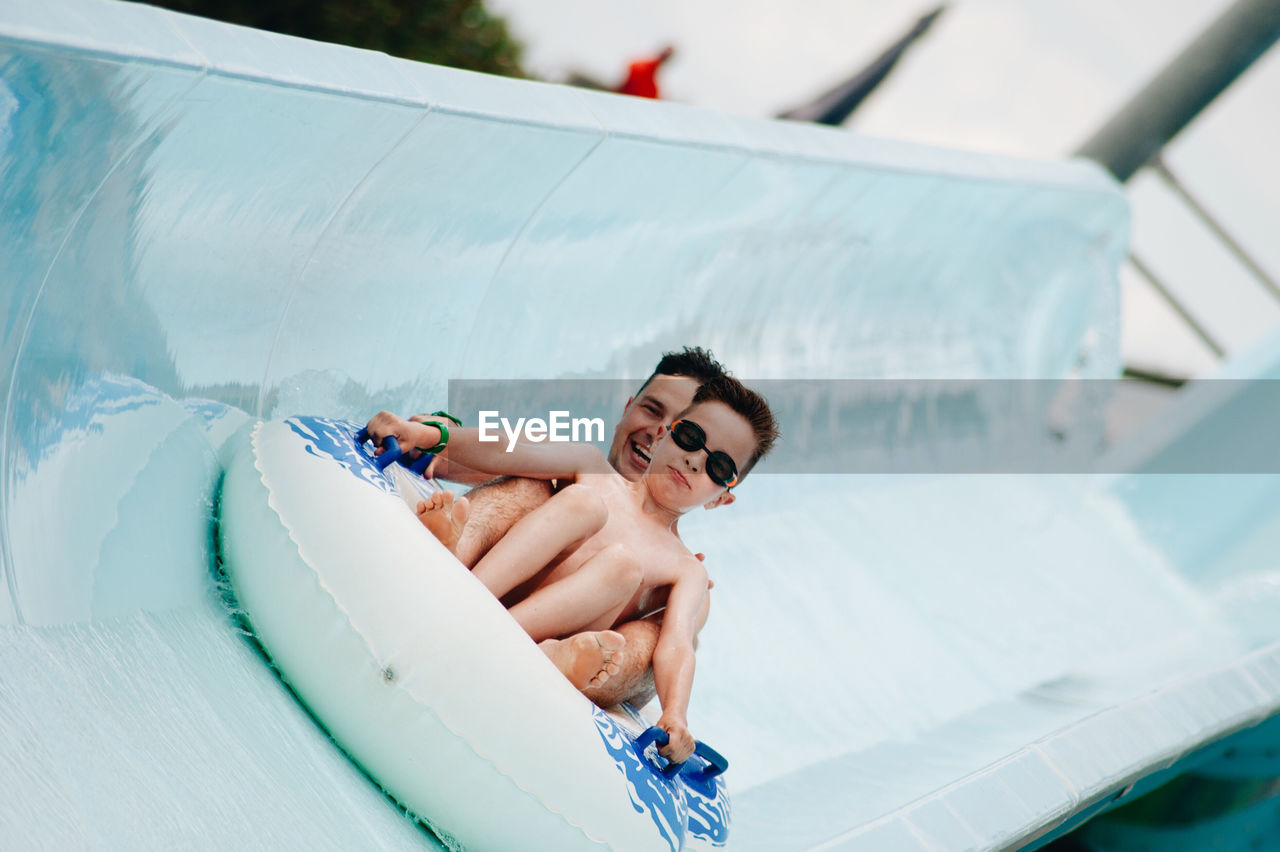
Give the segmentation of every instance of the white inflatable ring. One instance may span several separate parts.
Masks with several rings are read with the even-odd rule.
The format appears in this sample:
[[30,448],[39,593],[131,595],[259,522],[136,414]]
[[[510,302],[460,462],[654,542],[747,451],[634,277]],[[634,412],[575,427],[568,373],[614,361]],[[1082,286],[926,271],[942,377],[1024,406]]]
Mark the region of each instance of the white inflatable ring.
[[602,712],[570,685],[486,589],[422,527],[389,478],[356,441],[359,424],[311,417],[261,423],[241,433],[225,474],[220,503],[220,537],[224,566],[259,641],[290,686],[343,749],[394,798],[451,842],[476,850],[680,850],[724,846],[730,809],[723,779],[695,758],[670,780],[657,770],[653,751],[635,746],[647,723],[631,707]]

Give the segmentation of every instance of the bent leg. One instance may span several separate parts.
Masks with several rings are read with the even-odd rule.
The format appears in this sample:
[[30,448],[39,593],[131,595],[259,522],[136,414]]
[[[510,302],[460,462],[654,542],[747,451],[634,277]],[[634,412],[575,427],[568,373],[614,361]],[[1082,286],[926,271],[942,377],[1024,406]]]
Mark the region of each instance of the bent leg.
[[[610,627],[638,590],[643,577],[643,568],[627,548],[621,545],[609,545],[588,559],[573,573],[539,588],[523,600],[509,608],[509,612],[535,641],[564,636],[586,630],[602,630]],[[560,498],[558,494],[548,505]]]
[[565,551],[584,541],[602,528],[608,517],[607,510],[599,496],[590,489],[581,485],[571,485],[519,520],[511,528],[474,567],[473,574],[499,599],[552,563]]
[[453,549],[459,560],[469,568],[473,568],[506,533],[525,515],[547,502],[552,495],[550,481],[522,478],[503,478],[473,488],[467,495],[470,506],[469,516]]

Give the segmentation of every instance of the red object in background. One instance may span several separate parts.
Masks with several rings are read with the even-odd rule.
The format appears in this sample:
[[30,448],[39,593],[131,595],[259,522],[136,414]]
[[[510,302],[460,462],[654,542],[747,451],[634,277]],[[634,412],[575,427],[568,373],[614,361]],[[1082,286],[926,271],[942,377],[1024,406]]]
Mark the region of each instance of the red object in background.
[[674,48],[667,47],[654,58],[635,61],[630,64],[627,77],[616,91],[622,94],[655,99],[660,96],[656,78],[660,68],[674,53]]

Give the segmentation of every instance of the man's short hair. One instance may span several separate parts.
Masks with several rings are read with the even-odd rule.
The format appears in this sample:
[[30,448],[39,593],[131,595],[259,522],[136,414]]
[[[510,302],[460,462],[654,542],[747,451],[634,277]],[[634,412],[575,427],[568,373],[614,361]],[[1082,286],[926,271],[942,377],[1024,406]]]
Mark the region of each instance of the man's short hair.
[[693,379],[701,385],[716,378],[726,375],[727,371],[722,364],[715,359],[711,352],[700,347],[686,347],[679,352],[665,352],[654,370],[637,391],[636,396],[641,394],[650,381],[658,375],[686,376]]
[[[777,422],[766,400],[758,393],[752,390],[730,375],[723,374],[702,384],[694,396],[690,409],[702,402],[717,401],[723,403],[748,421],[756,438],[756,449],[740,474],[740,478],[745,476],[772,448],[780,433]],[[677,416],[682,418],[689,409]]]

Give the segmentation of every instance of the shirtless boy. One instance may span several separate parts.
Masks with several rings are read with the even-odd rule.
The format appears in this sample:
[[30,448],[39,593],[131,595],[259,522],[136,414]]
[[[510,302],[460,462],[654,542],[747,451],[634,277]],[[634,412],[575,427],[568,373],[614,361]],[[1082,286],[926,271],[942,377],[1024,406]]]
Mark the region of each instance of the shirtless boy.
[[[479,442],[477,429],[452,430],[444,455],[474,470],[570,482],[548,501],[519,520],[473,567],[474,573],[496,597],[508,604],[513,617],[579,687],[608,676],[609,659],[626,641],[610,627],[643,616],[665,604],[665,612],[653,658],[654,679],[663,712],[658,723],[671,737],[662,754],[676,763],[687,759],[695,745],[685,721],[695,666],[693,642],[699,616],[706,606],[708,590],[706,570],[681,542],[673,527],[682,514],[700,505],[713,508],[734,502],[731,489],[771,447],[778,430],[765,400],[727,375],[701,386],[692,403],[654,445],[650,465],[637,483],[625,479],[594,446],[567,443],[517,444],[512,453],[499,444]],[[376,440],[394,434],[404,446],[434,447],[443,437],[436,426],[409,422],[384,411],[369,422],[369,431]]]
[[[548,500],[553,492],[551,481],[512,477],[493,479],[487,474],[471,471],[442,457],[433,462],[433,475],[455,482],[478,486],[456,501],[448,490],[418,504],[420,520],[470,568],[521,518]],[[665,426],[691,404],[695,392],[704,383],[725,374],[725,369],[707,349],[686,346],[680,350],[663,353],[655,368],[632,397],[627,400],[615,429],[607,456],[610,465],[627,480],[638,481],[648,467],[654,443]],[[626,639],[625,647],[611,655],[607,681],[589,684],[582,693],[603,708],[627,701],[641,707],[655,696],[651,663],[661,624],[661,612],[615,626]],[[415,415],[411,420],[431,421],[430,415]],[[699,631],[707,616],[705,608],[698,623]]]
[[[456,501],[440,499],[418,508],[427,526],[437,526],[441,535],[455,539],[447,543],[463,563],[473,566],[517,519],[547,500],[553,492],[550,481],[505,477],[494,481],[489,474],[469,470],[449,458],[437,458],[429,469],[432,476],[475,487],[465,497]],[[677,414],[691,404],[694,393],[704,383],[725,374],[725,369],[707,349],[685,346],[682,350],[664,353],[655,368],[633,397],[628,399],[614,431],[607,457],[611,466],[626,479],[637,481],[648,467],[652,447],[663,427],[669,425]],[[456,522],[452,534],[444,527],[442,518],[429,516],[443,508]],[[409,420],[428,423],[433,417],[429,415],[416,415]]]

